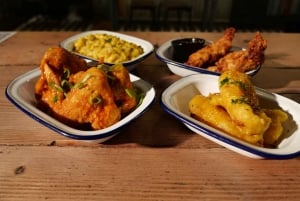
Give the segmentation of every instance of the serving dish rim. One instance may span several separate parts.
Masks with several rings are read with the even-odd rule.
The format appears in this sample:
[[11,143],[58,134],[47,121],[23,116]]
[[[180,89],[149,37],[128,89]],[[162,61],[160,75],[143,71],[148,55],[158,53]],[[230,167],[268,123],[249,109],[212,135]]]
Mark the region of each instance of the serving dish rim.
[[[207,78],[217,80],[219,77],[209,74],[194,74],[181,78],[173,83],[164,90],[160,95],[160,104],[163,110],[180,121],[188,127],[192,127],[198,131],[209,137],[214,138],[216,143],[221,144],[229,145],[231,147],[226,147],[241,154],[252,158],[256,158],[261,159],[261,158],[270,159],[288,159],[296,157],[300,155],[300,148],[296,150],[291,151],[287,150],[289,153],[279,152],[283,149],[279,148],[268,148],[256,146],[234,137],[208,125],[193,118],[176,109],[170,102],[170,95],[176,93],[175,87],[178,88],[177,92],[178,94],[179,86],[181,90],[183,88],[188,85],[186,84],[180,87],[183,82],[190,83],[195,83],[195,80],[199,80]],[[274,100],[280,99],[282,101],[287,101],[295,106],[300,109],[300,104],[288,98],[255,86],[254,87],[259,96],[263,96],[266,98],[274,97]],[[300,136],[299,126],[300,120],[295,120],[293,121],[298,121],[297,127],[297,131],[292,134]],[[232,149],[239,149],[237,151]],[[203,135],[197,132],[197,134]],[[217,141],[221,143],[216,142]]]
[[[19,89],[27,84],[30,85],[29,81],[30,82],[35,82],[40,75],[40,68],[36,68],[18,76],[7,84],[5,91],[5,94],[8,100],[19,109],[24,113],[44,126],[54,131],[59,134],[73,139],[82,140],[99,140],[114,136],[116,134],[122,129],[140,116],[149,109],[155,98],[155,90],[153,86],[149,83],[137,76],[130,73],[130,77],[135,86],[142,88],[145,93],[145,97],[140,105],[127,115],[114,124],[106,128],[98,130],[80,130],[69,126],[60,121],[56,120],[55,118],[41,110],[35,106],[36,102],[30,103],[26,100],[21,99]],[[32,93],[31,96],[35,96]]]
[[[152,54],[154,50],[154,46],[148,41],[141,38],[140,38],[126,34],[121,33],[113,31],[103,30],[88,30],[90,31],[86,31],[75,34],[63,40],[59,43],[59,46],[74,54],[75,54],[87,60],[95,62],[98,62],[97,59],[89,57],[79,53],[72,50],[69,46],[73,47],[72,43],[73,44],[75,40],[88,35],[93,34],[106,34],[116,36],[128,42],[132,42],[142,47],[144,51],[143,54],[140,55],[132,60],[121,62],[124,66],[128,68],[128,67],[133,66],[139,63],[145,59]],[[111,63],[105,62],[103,63],[110,66],[115,64],[116,63]],[[139,44],[142,43],[143,45]],[[131,70],[131,68],[128,69]]]
[[[155,52],[155,55],[158,60],[166,64],[171,71],[174,71],[174,68],[182,69],[186,71],[191,71],[185,73],[179,74],[181,73],[176,73],[177,75],[182,76],[186,76],[186,74],[191,75],[191,74],[200,73],[205,74],[220,75],[220,73],[207,70],[208,69],[200,68],[196,67],[179,62],[175,61],[171,58],[166,57],[164,54],[167,51],[171,48],[172,48],[172,41],[174,40],[183,39],[181,38],[175,38],[167,41],[160,45]],[[258,65],[256,68],[246,72],[244,72],[248,75],[252,76],[256,75],[259,71],[261,69],[262,65]],[[232,46],[232,50],[233,49],[247,50],[245,48],[236,46]],[[205,44],[209,44],[213,42],[205,39]]]

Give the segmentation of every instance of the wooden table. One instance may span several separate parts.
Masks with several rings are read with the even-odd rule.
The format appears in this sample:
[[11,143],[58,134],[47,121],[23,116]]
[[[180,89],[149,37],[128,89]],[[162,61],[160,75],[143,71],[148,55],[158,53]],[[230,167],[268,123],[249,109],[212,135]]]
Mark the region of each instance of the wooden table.
[[[252,200],[300,200],[300,158],[285,160],[256,160],[238,154],[222,147],[192,132],[172,117],[165,113],[159,106],[159,95],[162,90],[179,77],[172,74],[164,64],[157,60],[153,54],[142,63],[132,72],[153,84],[157,92],[157,98],[149,110],[141,117],[124,129],[121,133],[110,140],[100,144],[85,143],[68,139],[41,125],[21,112],[8,101],[4,94],[5,88],[10,81],[19,75],[37,67],[44,52],[50,47],[55,46],[62,40],[74,34],[74,32],[20,32],[0,44],[0,87],[2,92],[0,98],[0,201],[14,200],[115,200]],[[254,84],[260,87],[280,93],[300,102],[300,34],[272,33],[262,33],[268,41],[268,47],[266,51],[266,61],[260,72],[254,78]],[[172,38],[194,36],[202,37],[213,41],[223,34],[221,33],[163,32],[128,32],[126,33],[151,41],[154,45],[159,45]],[[234,45],[245,46],[255,33],[238,33],[234,41]]]

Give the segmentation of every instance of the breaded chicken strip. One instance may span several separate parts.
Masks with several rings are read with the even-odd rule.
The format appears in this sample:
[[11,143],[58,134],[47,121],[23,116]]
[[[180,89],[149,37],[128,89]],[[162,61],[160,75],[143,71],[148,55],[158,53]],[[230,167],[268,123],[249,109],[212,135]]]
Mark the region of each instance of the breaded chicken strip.
[[186,64],[191,66],[200,67],[204,68],[212,64],[213,64],[220,58],[227,54],[232,46],[232,41],[234,37],[235,33],[235,29],[233,28],[227,28],[225,31],[223,36],[218,40],[202,48],[189,56],[188,60]]
[[218,61],[217,61],[215,66],[207,68],[210,70],[221,73],[227,70],[237,70],[241,72],[245,72],[253,69],[260,65],[262,65],[264,61],[264,52],[267,47],[267,41],[262,37],[261,33],[257,32],[254,38],[249,42],[247,50],[242,50],[229,53]]

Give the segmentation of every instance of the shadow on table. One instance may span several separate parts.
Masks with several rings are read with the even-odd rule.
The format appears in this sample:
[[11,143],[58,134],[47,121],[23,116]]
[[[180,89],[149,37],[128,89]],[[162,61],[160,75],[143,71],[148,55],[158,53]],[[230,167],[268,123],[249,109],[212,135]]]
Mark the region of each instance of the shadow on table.
[[[262,66],[261,70],[253,77],[253,82],[255,86],[278,93],[297,91],[296,88],[295,83],[298,82],[299,78],[299,67],[278,67],[277,68],[275,64],[271,66]],[[283,65],[279,65],[277,66],[281,66]]]
[[175,146],[183,142],[192,136],[192,132],[187,128],[180,122],[162,111],[162,109],[158,108],[157,103],[141,117],[127,127],[121,131],[121,133],[103,144],[113,144],[134,143],[139,144],[144,146],[155,147],[170,147]]
[[179,78],[175,76],[167,76],[154,85],[156,92],[156,98],[154,102],[146,112],[142,116],[138,118],[121,131],[121,133],[103,144],[117,144],[134,143],[139,144],[144,146],[155,147],[170,147],[175,146],[183,142],[189,138],[193,136],[193,132],[186,127],[178,120],[166,113],[161,107],[159,102],[161,93],[164,89],[177,79]]

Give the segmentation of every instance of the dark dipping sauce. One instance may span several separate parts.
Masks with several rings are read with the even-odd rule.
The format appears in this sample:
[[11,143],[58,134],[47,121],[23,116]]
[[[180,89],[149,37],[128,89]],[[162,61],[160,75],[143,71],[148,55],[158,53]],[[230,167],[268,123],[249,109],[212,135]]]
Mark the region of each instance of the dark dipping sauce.
[[187,61],[190,54],[191,54],[195,52],[203,47],[205,43],[205,40],[200,38],[185,38],[181,39],[178,39],[174,40],[171,42],[173,49],[173,60],[178,62],[183,63]]

